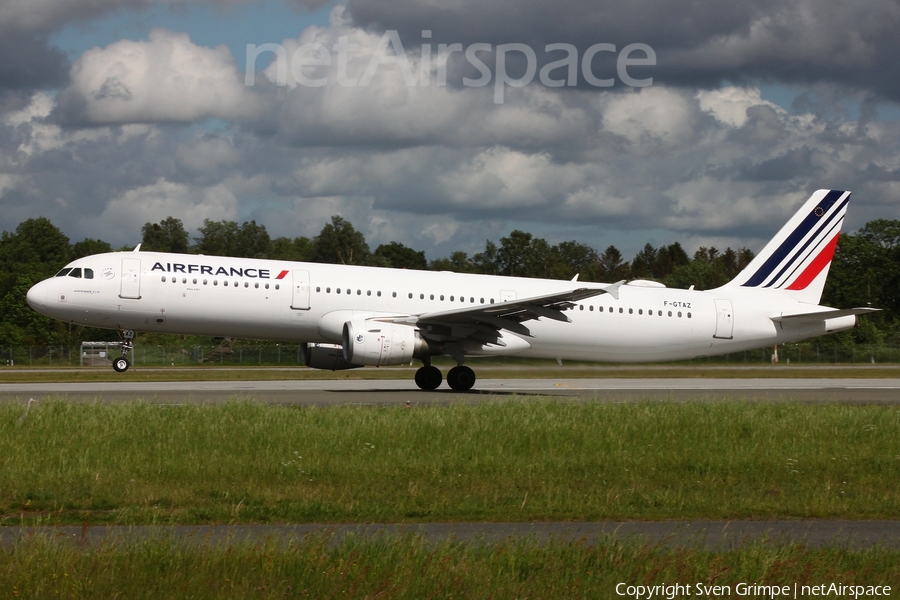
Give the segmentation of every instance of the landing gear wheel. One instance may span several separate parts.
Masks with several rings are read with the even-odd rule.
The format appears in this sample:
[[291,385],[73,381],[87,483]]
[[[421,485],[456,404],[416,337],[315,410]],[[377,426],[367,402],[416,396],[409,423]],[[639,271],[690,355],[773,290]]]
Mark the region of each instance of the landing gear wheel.
[[474,371],[468,367],[463,365],[452,368],[447,375],[447,380],[448,384],[453,390],[460,391],[469,391],[474,385],[476,378]]
[[123,372],[127,371],[130,366],[128,359],[123,356],[118,358],[113,361],[113,367],[116,372]]
[[416,384],[423,390],[433,390],[439,387],[442,381],[442,374],[438,368],[431,366],[423,366],[416,371],[415,378]]

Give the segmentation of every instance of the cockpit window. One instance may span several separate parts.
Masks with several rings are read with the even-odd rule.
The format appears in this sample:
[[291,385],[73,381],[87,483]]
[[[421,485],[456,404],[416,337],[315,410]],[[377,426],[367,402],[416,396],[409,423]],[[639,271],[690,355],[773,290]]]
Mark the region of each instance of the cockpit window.
[[84,271],[84,278],[87,279],[93,279],[94,275],[93,270],[89,268],[85,268]]
[[69,273],[72,269],[70,268],[63,268],[61,271],[56,274],[56,277],[62,277],[68,275]]
[[82,269],[80,268],[74,268],[69,272],[68,276],[70,277],[77,278],[81,278],[82,276]]

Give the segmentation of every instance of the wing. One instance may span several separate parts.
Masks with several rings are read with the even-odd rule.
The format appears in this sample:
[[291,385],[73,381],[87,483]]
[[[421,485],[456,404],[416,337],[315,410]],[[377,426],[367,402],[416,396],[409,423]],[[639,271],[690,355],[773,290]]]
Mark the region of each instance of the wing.
[[510,301],[421,314],[392,319],[393,322],[418,325],[424,336],[441,341],[454,341],[469,340],[484,344],[507,345],[501,338],[501,331],[505,330],[527,337],[534,337],[525,323],[530,320],[545,318],[563,322],[572,322],[563,312],[573,307],[578,301],[606,293],[618,298],[618,289],[625,281],[620,282],[601,288],[576,288],[556,293]]

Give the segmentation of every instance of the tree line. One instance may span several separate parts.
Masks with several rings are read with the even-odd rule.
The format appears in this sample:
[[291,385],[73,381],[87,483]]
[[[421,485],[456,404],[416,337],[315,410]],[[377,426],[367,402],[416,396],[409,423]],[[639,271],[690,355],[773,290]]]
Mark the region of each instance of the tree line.
[[[658,247],[647,244],[629,262],[612,244],[602,252],[575,240],[555,244],[518,229],[496,242],[487,240],[483,251],[470,255],[460,250],[429,262],[424,253],[394,241],[371,249],[363,234],[341,216],[333,216],[315,237],[271,237],[264,226],[251,220],[244,222],[206,220],[192,239],[181,220],[170,216],[156,223],[146,223],[142,228],[141,250],[327,263],[360,265],[556,279],[609,282],[647,278],[675,288],[711,289],[727,283],[755,257],[750,249],[701,247],[691,257],[678,242]],[[74,243],[45,217],[22,221],[14,231],[0,234],[0,306],[4,316],[0,326],[0,346],[73,346],[83,340],[113,339],[114,333],[69,325],[41,316],[26,305],[25,294],[31,285],[56,273],[65,264],[80,257],[115,250],[109,243],[98,239],[87,239]],[[900,340],[896,319],[900,305],[900,220],[878,220],[869,222],[856,233],[841,235],[822,302],[827,305],[846,307],[871,305],[885,310],[850,333],[855,342],[896,344]]]

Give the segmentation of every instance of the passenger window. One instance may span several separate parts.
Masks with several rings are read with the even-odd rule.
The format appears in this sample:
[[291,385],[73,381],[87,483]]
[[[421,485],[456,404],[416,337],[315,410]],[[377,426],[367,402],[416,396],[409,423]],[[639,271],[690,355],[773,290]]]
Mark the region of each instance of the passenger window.
[[[275,284],[275,289],[278,290],[280,289],[280,284]],[[348,292],[349,294],[349,289]]]
[[223,282],[223,286],[226,287],[228,287],[229,284],[227,280]]
[[594,309],[593,305],[590,305],[589,307],[589,311],[591,311],[591,313]]
[[187,283],[187,278],[182,278],[182,283],[185,284]]
[[214,286],[217,286],[218,284],[217,280],[214,280],[213,283]]
[[167,278],[165,277],[167,276],[163,276],[162,275],[161,282],[165,283]]
[[[257,289],[259,288],[259,283],[257,282],[254,283],[254,288]],[[321,288],[317,288],[317,291],[321,290],[319,289]]]
[[412,299],[413,298],[413,294],[411,293],[408,294],[409,299]]
[[269,283],[266,283],[265,285],[265,289],[269,289]]
[[361,295],[361,291],[359,288],[357,291],[357,295]]

